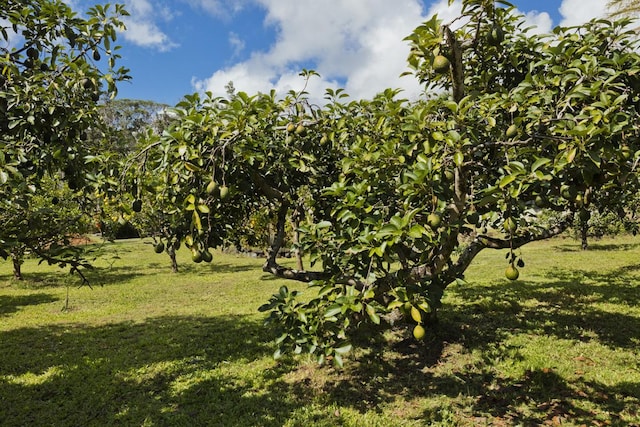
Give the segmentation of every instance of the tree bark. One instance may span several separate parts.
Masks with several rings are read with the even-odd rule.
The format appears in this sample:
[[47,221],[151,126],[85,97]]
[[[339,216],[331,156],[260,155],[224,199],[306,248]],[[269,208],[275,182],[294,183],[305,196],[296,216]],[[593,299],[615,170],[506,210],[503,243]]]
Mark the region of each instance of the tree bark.
[[21,266],[23,262],[20,256],[16,255],[17,254],[12,254],[13,271],[13,275],[15,280],[23,280],[23,278],[21,270]]
[[582,250],[588,250],[588,221],[581,221],[581,225],[580,229],[581,233],[581,246]]
[[178,266],[176,256],[176,252],[174,248],[170,246],[167,250],[167,252],[171,260],[171,264],[172,272],[174,273],[178,273]]

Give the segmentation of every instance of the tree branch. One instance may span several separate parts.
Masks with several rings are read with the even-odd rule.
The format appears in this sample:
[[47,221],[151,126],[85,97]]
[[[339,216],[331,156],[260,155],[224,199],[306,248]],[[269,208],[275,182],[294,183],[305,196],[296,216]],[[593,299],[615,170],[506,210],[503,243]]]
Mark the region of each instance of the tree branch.
[[448,278],[452,281],[466,270],[475,257],[484,249],[506,249],[510,248],[517,249],[531,242],[548,239],[558,235],[565,231],[572,223],[574,218],[573,212],[568,212],[566,216],[557,224],[551,228],[545,229],[538,233],[526,233],[511,240],[493,238],[486,236],[479,236],[473,240],[460,256],[452,268],[452,271]]

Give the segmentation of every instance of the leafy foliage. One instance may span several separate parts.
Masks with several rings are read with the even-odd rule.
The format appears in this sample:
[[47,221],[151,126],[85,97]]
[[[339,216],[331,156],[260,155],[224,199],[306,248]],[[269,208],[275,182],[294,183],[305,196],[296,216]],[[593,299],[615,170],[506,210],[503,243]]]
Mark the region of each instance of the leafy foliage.
[[[88,133],[99,128],[97,105],[102,95],[113,96],[116,92],[116,83],[127,78],[125,68],[116,69],[117,47],[112,45],[116,38],[116,31],[123,27],[120,17],[127,14],[122,6],[98,5],[88,9],[86,18],[78,17],[67,4],[59,0],[37,1],[18,1],[12,0],[4,3],[0,13],[0,39],[2,43],[0,61],[0,208],[8,215],[13,212],[17,217],[7,219],[18,224],[24,219],[19,217],[25,211],[30,211],[32,199],[44,191],[42,184],[45,177],[61,177],[72,191],[100,183],[104,174],[98,169],[102,164],[98,159],[99,147],[89,142]],[[7,257],[14,240],[25,240],[14,233],[32,233],[34,229],[20,228],[0,231],[0,256]],[[54,258],[49,260],[67,266],[67,259]],[[48,222],[43,219],[36,230],[45,230]],[[74,260],[72,267],[80,265]]]
[[[562,233],[585,207],[609,207],[615,198],[637,189],[638,138],[637,121],[639,59],[634,32],[628,29],[630,21],[595,20],[580,27],[556,28],[551,35],[535,35],[526,31],[523,17],[514,14],[514,7],[504,1],[465,0],[461,17],[447,24],[434,17],[406,37],[412,48],[408,61],[413,73],[434,95],[412,102],[399,98],[399,92],[388,88],[372,99],[346,102],[343,91],[327,90],[325,106],[310,105],[305,90],[277,99],[274,93],[250,96],[241,92],[230,99],[190,96],[176,107],[176,125],[148,144],[153,172],[166,177],[164,191],[191,217],[187,245],[199,249],[235,240],[251,213],[267,207],[277,213],[276,237],[262,269],[279,277],[307,282],[320,292],[299,302],[297,293],[283,287],[261,310],[270,311],[269,320],[280,326],[279,351],[310,352],[321,361],[331,358],[339,365],[350,348],[350,334],[367,323],[390,325],[397,310],[411,316],[419,339],[435,317],[447,285],[464,280],[464,272],[478,253],[485,249],[507,249],[507,276],[515,281],[525,263],[516,251],[525,244]],[[275,258],[284,241],[286,223],[296,217],[301,235],[299,245],[319,270],[308,271],[282,266]],[[213,181],[230,189],[229,200],[210,196],[205,188]],[[543,211],[558,212],[557,220],[549,222]],[[310,79],[314,73],[305,69],[301,75]]]

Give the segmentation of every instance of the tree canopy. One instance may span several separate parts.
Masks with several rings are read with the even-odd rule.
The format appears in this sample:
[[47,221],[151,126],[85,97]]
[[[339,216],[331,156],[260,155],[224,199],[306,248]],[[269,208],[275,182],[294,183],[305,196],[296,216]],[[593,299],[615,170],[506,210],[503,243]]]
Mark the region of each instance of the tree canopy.
[[[101,173],[97,167],[100,148],[88,142],[88,132],[97,130],[100,126],[96,108],[101,98],[115,95],[117,82],[128,78],[126,68],[116,68],[117,58],[116,31],[124,26],[119,18],[127,14],[122,6],[98,5],[90,8],[84,17],[80,17],[63,1],[8,0],[0,10],[0,147],[0,209],[14,213],[20,225],[20,219],[29,216],[32,198],[42,196],[44,177],[57,177],[74,191],[96,184],[100,179]],[[13,248],[27,245],[29,250],[50,262],[77,267],[85,264],[74,257],[43,255],[42,246],[31,244],[33,236],[26,236],[34,230],[23,227],[5,227],[0,233],[0,255],[6,258]]]
[[[519,250],[524,244],[561,234],[583,210],[603,208],[637,188],[639,56],[630,21],[595,20],[578,27],[555,28],[551,34],[539,35],[527,31],[525,21],[508,2],[465,0],[460,18],[445,23],[435,16],[415,29],[406,39],[411,46],[410,72],[426,85],[424,99],[404,100],[398,90],[387,89],[370,100],[350,100],[342,90],[327,90],[324,105],[311,104],[304,90],[280,98],[274,93],[250,95],[240,92],[228,99],[196,94],[188,96],[174,108],[175,124],[161,135],[150,135],[143,166],[164,178],[166,196],[182,207],[190,227],[184,243],[195,252],[236,240],[253,211],[266,208],[275,214],[277,235],[262,269],[276,276],[309,283],[311,294],[300,299],[285,286],[260,310],[269,311],[269,321],[280,330],[277,355],[285,351],[313,353],[321,362],[331,357],[338,365],[351,347],[350,334],[368,323],[390,326],[398,309],[411,319],[414,336],[421,339],[435,315],[446,287],[455,282],[464,284],[464,272],[479,252],[486,249],[508,249],[505,277],[516,281],[525,262]],[[280,264],[277,257],[290,222],[300,234],[299,248],[311,258],[312,270],[294,269]],[[313,78],[315,72],[304,70],[303,79]]]

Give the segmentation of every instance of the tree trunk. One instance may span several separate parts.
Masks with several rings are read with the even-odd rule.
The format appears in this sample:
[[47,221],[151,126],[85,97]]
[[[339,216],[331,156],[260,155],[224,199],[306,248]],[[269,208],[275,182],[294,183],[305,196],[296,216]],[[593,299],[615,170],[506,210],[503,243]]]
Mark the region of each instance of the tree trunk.
[[302,257],[302,254],[298,247],[299,239],[299,234],[298,229],[299,223],[296,218],[293,223],[293,234],[292,238],[293,240],[294,252],[297,264],[297,270],[301,271],[305,269],[304,268]]
[[581,225],[580,229],[581,233],[581,246],[582,250],[587,250],[588,248],[588,221],[581,221]]
[[176,252],[174,248],[170,246],[167,250],[167,254],[168,253],[171,260],[171,265],[173,274],[174,273],[178,273],[178,266],[176,256]]
[[21,271],[21,266],[23,262],[21,257],[20,256],[16,254],[12,254],[13,271],[13,275],[15,280],[23,280],[23,277]]

